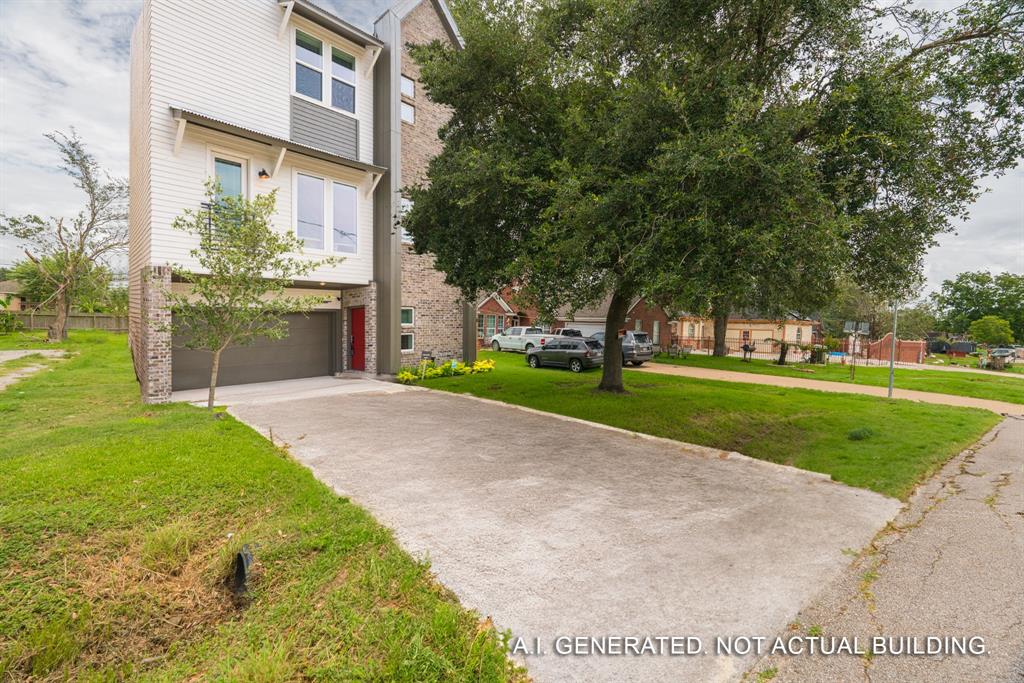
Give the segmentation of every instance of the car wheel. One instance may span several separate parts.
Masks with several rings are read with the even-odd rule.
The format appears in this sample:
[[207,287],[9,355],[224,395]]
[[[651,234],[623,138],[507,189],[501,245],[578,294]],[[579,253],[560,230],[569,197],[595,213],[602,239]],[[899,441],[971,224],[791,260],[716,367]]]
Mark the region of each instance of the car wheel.
[[529,353],[531,349],[535,348],[533,344],[527,344],[525,347],[525,352]]
[[540,367],[540,363],[539,358],[535,355],[530,355],[527,360],[530,367],[535,369]]
[[643,365],[644,361],[634,361],[633,364],[634,366],[639,367]]
[[583,366],[582,362],[578,359],[571,359],[569,366],[570,370],[575,373],[579,373],[583,371]]
[[493,341],[491,346],[493,351],[498,352],[501,350],[500,345],[498,341]]

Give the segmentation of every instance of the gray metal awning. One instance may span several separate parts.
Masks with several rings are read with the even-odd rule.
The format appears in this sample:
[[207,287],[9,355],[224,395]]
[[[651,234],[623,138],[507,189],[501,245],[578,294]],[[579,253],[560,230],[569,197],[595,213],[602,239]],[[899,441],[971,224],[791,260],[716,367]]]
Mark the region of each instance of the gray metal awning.
[[383,42],[339,17],[306,0],[279,0],[278,4],[286,10],[285,20],[291,14],[295,14],[315,23],[363,47],[383,48]]
[[273,174],[276,175],[286,151],[334,163],[375,175],[379,177],[386,172],[386,168],[346,157],[322,149],[299,143],[218,118],[214,116],[172,104],[170,108],[173,118],[179,122],[179,130],[175,147],[179,146],[184,133],[184,125],[187,123],[237,136],[252,141],[260,143],[279,150],[278,162]]

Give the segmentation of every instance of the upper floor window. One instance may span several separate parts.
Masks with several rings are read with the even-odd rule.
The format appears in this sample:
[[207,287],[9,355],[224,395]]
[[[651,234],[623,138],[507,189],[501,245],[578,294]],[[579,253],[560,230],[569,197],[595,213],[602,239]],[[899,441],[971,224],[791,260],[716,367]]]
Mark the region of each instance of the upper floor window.
[[[413,207],[413,202],[411,199],[401,196],[400,201],[399,218],[403,219]],[[410,233],[403,226],[400,230],[400,241],[403,243],[413,243],[413,239]]]
[[401,120],[407,123],[414,124],[416,112],[414,105],[402,101],[401,104]]
[[343,253],[356,253],[358,245],[358,225],[356,199],[356,187],[333,181],[332,185],[333,221],[332,225],[333,243],[333,251]]
[[410,326],[414,325],[414,308],[410,307],[402,307],[401,310],[401,326]]
[[403,75],[400,78],[400,85],[401,95],[411,99],[415,98],[415,81],[407,76]]
[[295,206],[296,234],[307,248],[353,254],[358,251],[358,221],[357,188],[347,184],[305,173],[297,173],[295,184]]
[[296,201],[297,205],[296,216],[296,234],[304,243],[306,247],[317,249],[324,249],[324,220],[325,216],[324,203],[324,179],[303,174],[298,174],[296,185]]
[[295,92],[318,101],[323,101],[323,46],[322,42],[300,31],[295,31],[295,37]]
[[332,52],[332,67],[331,100],[332,106],[351,113],[355,113],[355,59],[351,56],[334,48]]
[[[322,103],[329,103],[332,107],[355,114],[356,64],[354,57],[336,48],[327,46],[322,41],[296,29],[295,34],[295,79],[294,88],[296,93]],[[326,79],[324,57],[326,47],[330,52],[330,69]]]
[[234,196],[241,197],[245,195],[244,178],[244,162],[218,157],[214,158],[214,176],[219,185],[218,199],[227,196]]

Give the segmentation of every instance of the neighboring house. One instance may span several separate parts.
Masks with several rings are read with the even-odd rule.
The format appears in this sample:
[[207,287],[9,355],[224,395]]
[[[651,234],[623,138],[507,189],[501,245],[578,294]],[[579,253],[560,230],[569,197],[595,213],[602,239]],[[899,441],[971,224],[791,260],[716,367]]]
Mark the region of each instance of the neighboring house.
[[189,253],[196,243],[188,234],[173,230],[170,223],[186,209],[201,207],[206,178],[217,178],[226,191],[250,197],[277,189],[276,229],[296,232],[310,257],[343,256],[341,264],[321,268],[290,288],[293,294],[325,293],[331,301],[304,315],[289,316],[289,338],[225,351],[219,381],[221,385],[334,374],[348,369],[386,375],[419,361],[422,350],[440,358],[472,358],[475,351],[474,309],[461,303],[458,291],[444,283],[431,255],[416,255],[394,223],[405,207],[399,190],[423,179],[429,160],[442,149],[436,133],[449,113],[425,97],[406,46],[439,40],[462,44],[445,0],[400,0],[376,20],[372,35],[306,0],[227,0],[185,4],[172,0],[146,0],[132,37],[130,139],[130,336],[136,370],[146,402],[167,401],[172,390],[204,387],[208,382],[210,354],[183,349],[167,332],[172,316],[162,292],[188,285],[172,281],[171,263],[199,269]]
[[[630,305],[627,311],[625,327],[634,330],[647,332],[655,343],[664,348],[668,347],[673,336],[674,323],[662,308],[641,298],[637,298]],[[597,305],[579,310],[572,314],[565,308],[558,314],[554,327],[569,327],[580,329],[585,336],[605,331],[606,318],[611,299],[610,295]]]
[[0,310],[17,311],[15,312],[24,310],[24,301],[19,294],[21,287],[21,283],[14,280],[0,281]]
[[481,346],[487,346],[494,335],[514,326],[528,326],[538,324],[539,315],[536,309],[521,302],[515,289],[511,287],[506,287],[501,290],[490,294],[479,301],[476,308],[477,316],[477,343]]
[[[790,317],[780,320],[754,313],[740,313],[729,316],[725,338],[730,352],[738,351],[745,344],[753,344],[757,350],[765,350],[773,344],[770,340],[784,340],[793,344],[810,344],[818,341],[820,323],[814,320]],[[696,349],[711,349],[714,345],[714,320],[693,315],[684,314],[678,318],[678,343],[682,346],[689,346]]]

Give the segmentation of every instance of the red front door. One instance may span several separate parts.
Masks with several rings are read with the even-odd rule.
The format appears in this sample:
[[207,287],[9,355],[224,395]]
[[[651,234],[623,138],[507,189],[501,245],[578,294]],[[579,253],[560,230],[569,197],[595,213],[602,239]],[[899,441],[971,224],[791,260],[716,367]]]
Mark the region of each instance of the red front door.
[[361,371],[365,370],[365,307],[359,307],[350,309],[350,326],[351,336],[350,341],[351,365],[351,369]]

